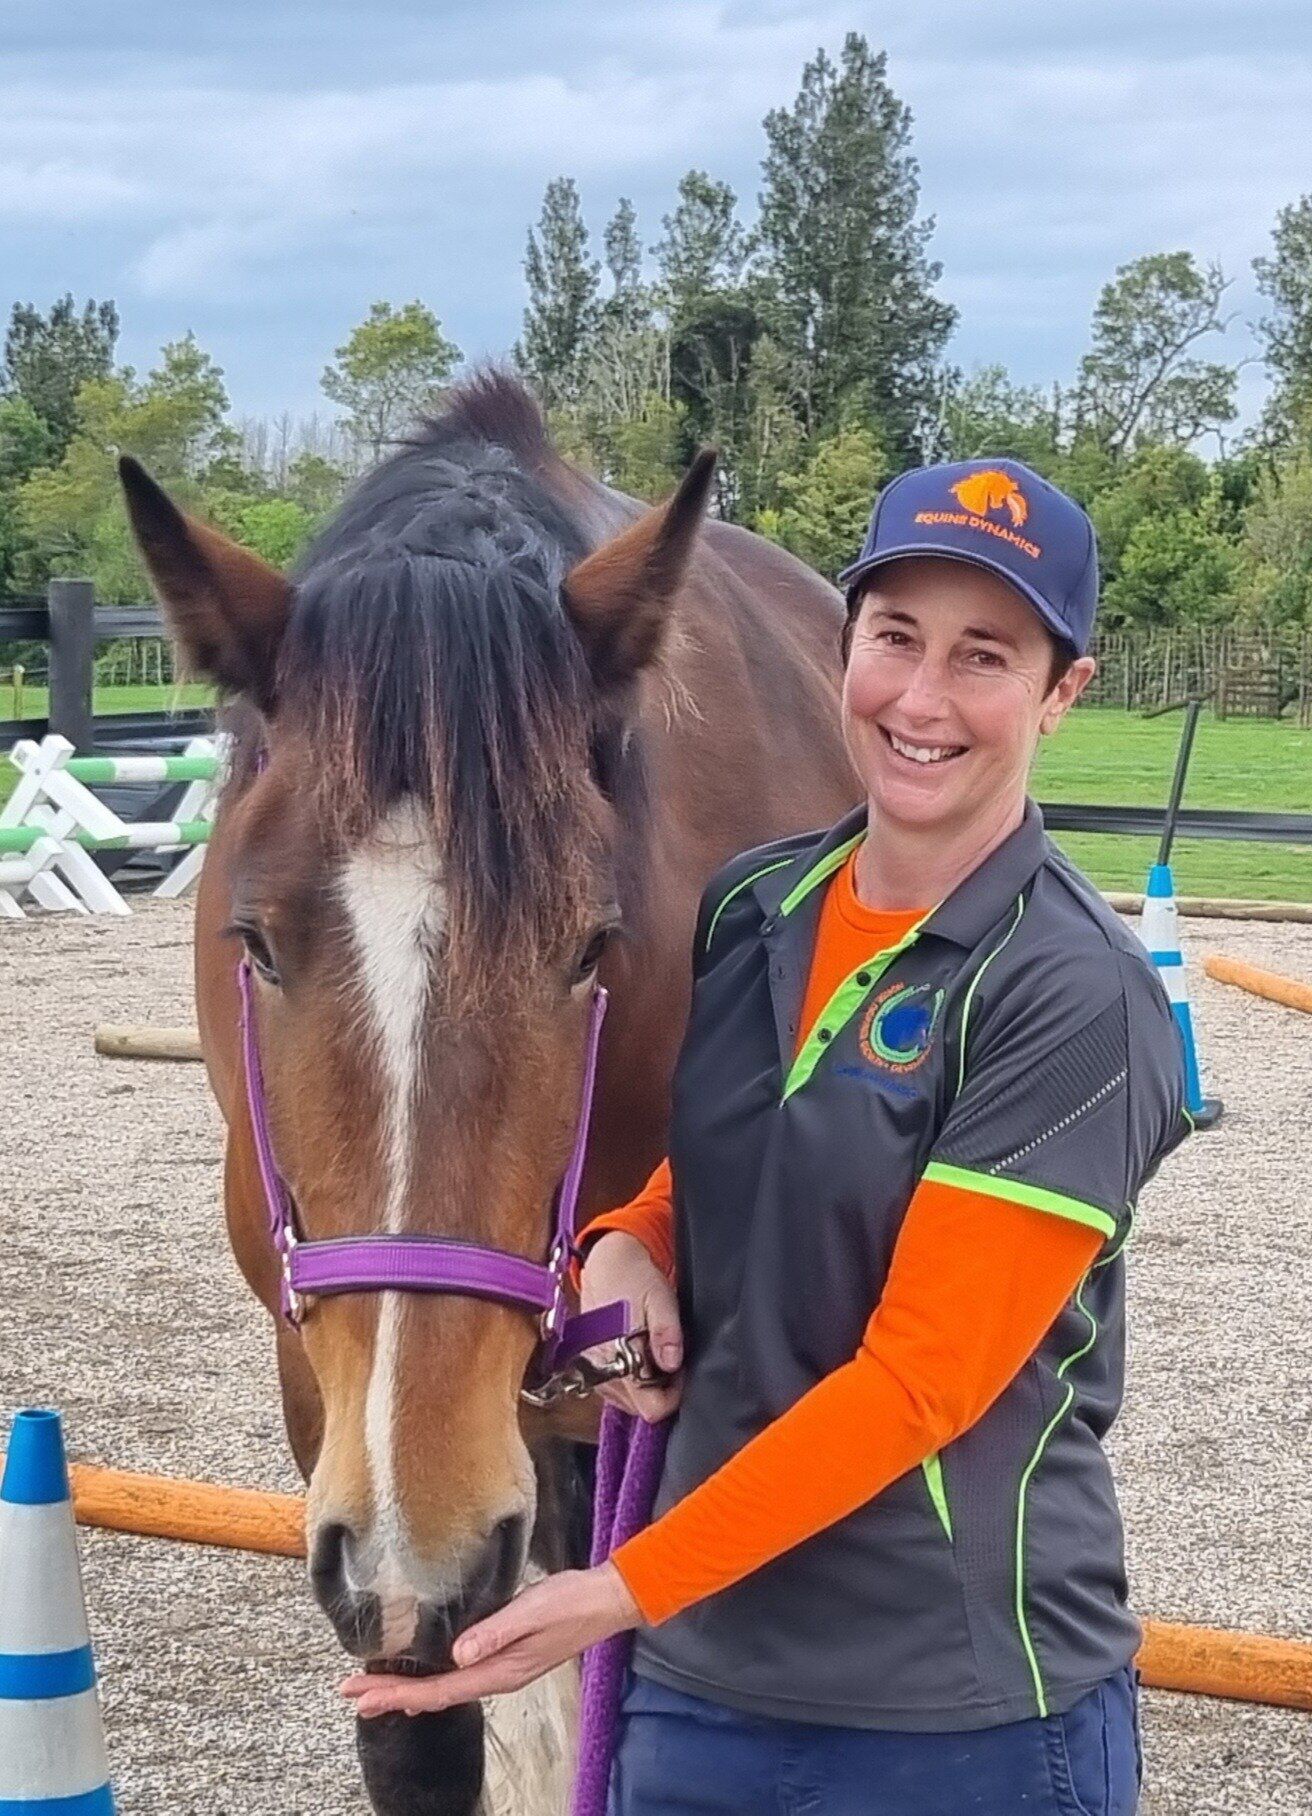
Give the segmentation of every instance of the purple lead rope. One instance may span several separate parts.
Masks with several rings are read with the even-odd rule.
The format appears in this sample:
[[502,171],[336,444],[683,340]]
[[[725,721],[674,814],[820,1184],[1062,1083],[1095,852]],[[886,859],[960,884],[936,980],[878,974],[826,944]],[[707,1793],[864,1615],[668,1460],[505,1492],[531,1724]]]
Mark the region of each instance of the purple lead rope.
[[[608,1404],[603,1410],[595,1483],[591,1564],[600,1565],[619,1546],[649,1523],[663,1463],[669,1420],[654,1425],[622,1413]],[[619,1726],[619,1711],[625,1673],[631,1653],[632,1637],[628,1632],[614,1636],[587,1650],[583,1662],[578,1759],[570,1816],[604,1816]]]

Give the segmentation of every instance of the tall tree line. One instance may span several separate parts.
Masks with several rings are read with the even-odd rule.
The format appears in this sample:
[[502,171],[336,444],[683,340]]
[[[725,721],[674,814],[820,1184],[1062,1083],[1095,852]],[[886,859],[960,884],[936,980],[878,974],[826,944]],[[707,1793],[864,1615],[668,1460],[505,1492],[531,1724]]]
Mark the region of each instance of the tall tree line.
[[[1070,379],[1043,386],[1020,384],[999,364],[963,371],[948,354],[956,315],[932,252],[933,221],[922,208],[910,113],[892,89],[884,56],[853,32],[835,57],[822,50],[804,67],[794,100],[766,114],[760,190],[749,222],[731,186],[704,169],[686,171],[658,222],[645,226],[624,197],[593,239],[578,184],[567,174],[550,181],[524,251],[526,310],[512,358],[540,395],[562,449],[618,487],[651,499],[669,490],[697,445],[720,449],[717,508],[832,575],[853,553],[878,487],[909,464],[934,459],[1015,455],[1062,484],[1089,507],[1099,536],[1108,622],[1167,623],[1260,619],[1312,626],[1312,195],[1284,207],[1254,270],[1264,312],[1256,327],[1271,388],[1257,428],[1236,434],[1238,362],[1225,354],[1234,313],[1226,274],[1185,251],[1152,252],[1117,269],[1095,299],[1085,351]],[[117,502],[112,453],[126,447],[147,461],[185,502],[272,560],[290,561],[357,471],[379,458],[458,373],[463,357],[428,304],[376,302],[325,364],[321,388],[339,413],[331,422],[233,424],[221,370],[190,334],[166,346],[146,375],[116,363],[119,316],[114,304],[63,297],[47,310],[14,304],[0,366],[0,593],[37,587],[53,572],[90,572],[103,599],[139,599],[145,586]]]

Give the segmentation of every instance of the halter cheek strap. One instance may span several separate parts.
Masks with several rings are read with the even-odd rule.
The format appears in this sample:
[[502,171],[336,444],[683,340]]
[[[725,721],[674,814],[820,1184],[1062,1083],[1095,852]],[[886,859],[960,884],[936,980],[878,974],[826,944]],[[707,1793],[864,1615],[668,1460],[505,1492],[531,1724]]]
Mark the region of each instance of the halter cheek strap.
[[553,1235],[547,1263],[454,1239],[423,1235],[365,1235],[306,1241],[298,1232],[294,1203],[273,1154],[257,1033],[251,965],[244,956],[239,967],[242,1048],[248,1107],[268,1215],[271,1242],[280,1263],[280,1311],[290,1324],[298,1327],[306,1314],[306,1299],[347,1293],[393,1291],[457,1294],[515,1306],[539,1315],[540,1340],[531,1375],[543,1382],[594,1345],[618,1340],[629,1331],[629,1304],[620,1300],[582,1313],[569,1311],[566,1276],[575,1251],[578,1197],[584,1168],[606,991],[598,985],[593,992],[579,1114],[570,1159],[556,1195]]

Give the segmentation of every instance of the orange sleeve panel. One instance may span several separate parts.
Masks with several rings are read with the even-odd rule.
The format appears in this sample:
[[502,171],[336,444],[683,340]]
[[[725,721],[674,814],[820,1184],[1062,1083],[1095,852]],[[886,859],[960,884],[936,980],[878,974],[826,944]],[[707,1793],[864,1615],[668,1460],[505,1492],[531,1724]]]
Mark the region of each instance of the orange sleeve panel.
[[908,1208],[882,1295],[855,1357],[813,1387],[693,1492],[612,1555],[647,1624],[656,1624],[739,1580],[848,1514],[973,1426],[1026,1363],[1095,1258],[1102,1240],[1098,1232],[1050,1213],[934,1182],[921,1182]]
[[668,1280],[674,1277],[673,1189],[669,1159],[665,1157],[658,1165],[638,1195],[624,1204],[591,1220],[579,1237],[580,1247],[607,1231],[618,1230],[635,1237],[645,1248],[655,1264]]

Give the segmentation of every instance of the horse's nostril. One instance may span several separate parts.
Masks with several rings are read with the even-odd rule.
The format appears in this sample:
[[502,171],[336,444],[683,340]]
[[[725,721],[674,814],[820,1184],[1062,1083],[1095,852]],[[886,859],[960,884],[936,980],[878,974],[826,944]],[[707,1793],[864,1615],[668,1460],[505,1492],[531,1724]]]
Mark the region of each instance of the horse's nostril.
[[331,1522],[320,1527],[316,1533],[310,1563],[310,1577],[319,1597],[339,1595],[346,1587],[346,1560],[353,1536],[345,1523]]
[[524,1532],[524,1518],[520,1515],[508,1515],[499,1521],[493,1529],[489,1541],[489,1552],[494,1575],[498,1581],[518,1576],[521,1565],[521,1550]]

